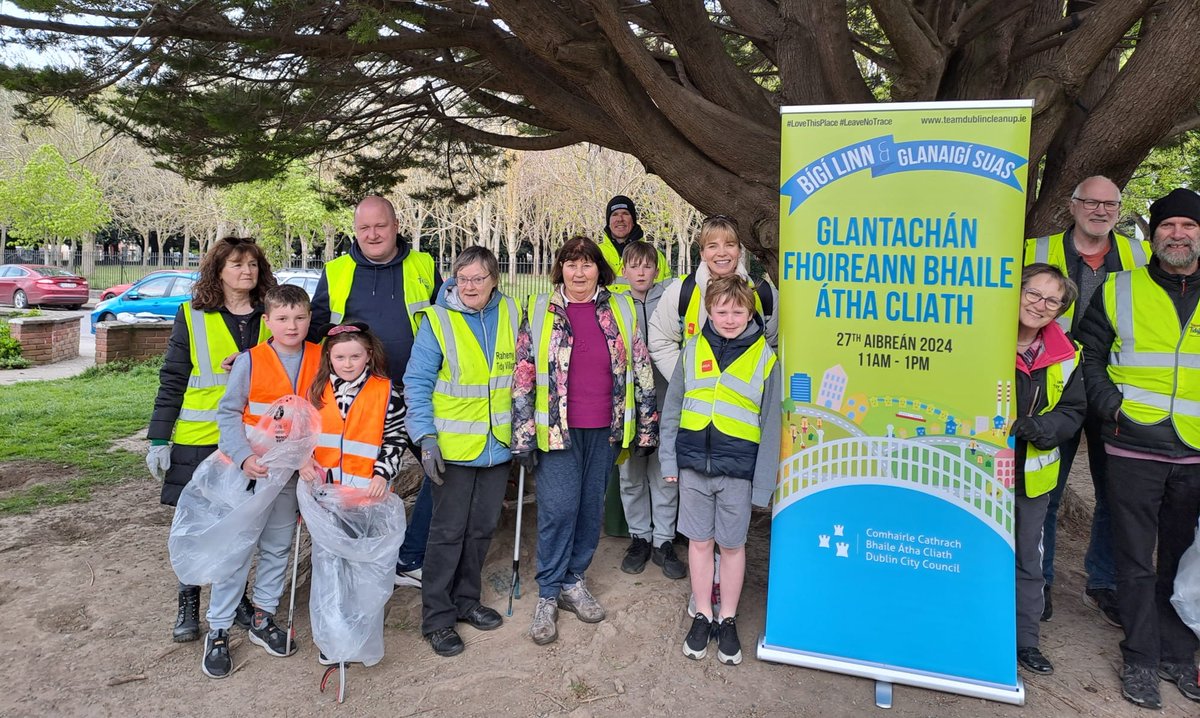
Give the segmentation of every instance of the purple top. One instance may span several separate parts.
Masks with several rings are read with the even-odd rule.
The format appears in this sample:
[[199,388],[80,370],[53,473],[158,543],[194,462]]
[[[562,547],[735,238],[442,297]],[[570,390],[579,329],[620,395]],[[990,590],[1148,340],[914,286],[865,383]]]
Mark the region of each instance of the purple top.
[[573,338],[567,381],[567,424],[569,428],[609,428],[612,422],[612,398],[613,370],[607,340],[600,326],[594,301],[580,303],[570,302],[566,308]]

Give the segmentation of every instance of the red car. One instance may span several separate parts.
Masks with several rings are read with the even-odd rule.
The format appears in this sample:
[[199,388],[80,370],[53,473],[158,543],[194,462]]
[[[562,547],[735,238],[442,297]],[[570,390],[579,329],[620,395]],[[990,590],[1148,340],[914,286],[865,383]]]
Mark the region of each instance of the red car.
[[62,268],[42,265],[9,264],[0,266],[0,303],[11,304],[19,309],[42,305],[59,305],[78,310],[89,298],[87,280]]
[[179,274],[189,274],[190,270],[158,270],[149,273],[135,281],[127,283],[115,285],[104,290],[100,295],[100,301],[111,299],[125,292],[138,281],[149,278],[162,275]]

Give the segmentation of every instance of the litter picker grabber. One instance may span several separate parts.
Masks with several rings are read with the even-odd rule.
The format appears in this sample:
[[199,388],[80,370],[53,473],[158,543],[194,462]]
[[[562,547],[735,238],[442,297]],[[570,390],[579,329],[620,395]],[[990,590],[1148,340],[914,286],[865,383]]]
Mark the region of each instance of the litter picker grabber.
[[337,671],[339,684],[336,701],[340,704],[344,702],[346,681],[346,662],[340,662],[339,664],[329,666],[326,670],[320,684],[320,691],[324,694],[328,682],[332,675]]
[[519,556],[520,549],[521,527],[524,498],[525,467],[521,466],[519,471],[517,503],[513,561],[513,570],[508,603],[507,616],[511,617],[513,613],[513,598],[520,598]]
[[300,542],[303,525],[303,518],[298,515],[295,536],[295,542],[292,567],[287,634],[285,649],[285,655],[290,655],[295,636],[294,631],[294,613]]

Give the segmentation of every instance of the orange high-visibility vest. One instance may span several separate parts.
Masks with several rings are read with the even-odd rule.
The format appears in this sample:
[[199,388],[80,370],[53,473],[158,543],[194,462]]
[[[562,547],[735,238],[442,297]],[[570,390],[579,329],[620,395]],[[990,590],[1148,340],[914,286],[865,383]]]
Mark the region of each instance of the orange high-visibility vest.
[[322,396],[322,406],[320,410],[322,432],[314,456],[317,462],[331,472],[334,482],[365,489],[370,483],[383,441],[384,427],[392,386],[390,381],[373,375],[368,378],[352,401],[344,421],[333,393],[332,382],[327,383]]
[[248,401],[243,413],[243,423],[254,427],[273,402],[289,394],[306,395],[318,371],[321,349],[319,345],[308,342],[304,343],[302,360],[296,383],[292,383],[281,361],[269,342],[263,342],[250,349],[251,368]]

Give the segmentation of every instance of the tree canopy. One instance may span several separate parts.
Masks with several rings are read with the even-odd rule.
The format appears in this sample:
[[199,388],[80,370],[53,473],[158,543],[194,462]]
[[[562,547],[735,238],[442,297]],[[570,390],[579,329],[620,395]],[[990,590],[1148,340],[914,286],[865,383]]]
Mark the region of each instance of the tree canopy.
[[302,156],[354,157],[350,190],[387,189],[415,162],[460,162],[486,147],[550,149],[585,141],[633,155],[700,211],[738,216],[746,241],[767,266],[775,266],[777,242],[779,107],[804,104],[1029,97],[1035,100],[1027,229],[1032,235],[1061,224],[1072,186],[1088,175],[1104,173],[1124,185],[1153,148],[1199,126],[1200,73],[1180,69],[1200,52],[1200,3],[1189,0],[382,0],[272,2],[148,0],[17,0],[26,15],[0,15],[7,37],[37,49],[61,47],[84,59],[78,68],[5,68],[4,84],[26,92],[72,95],[96,115],[127,129],[188,175],[224,184],[275,175]]
[[70,167],[56,148],[47,144],[38,148],[23,167],[0,187],[0,214],[6,215],[7,222],[18,235],[46,244],[96,231],[110,219],[111,211],[101,193],[94,175],[84,168]]

